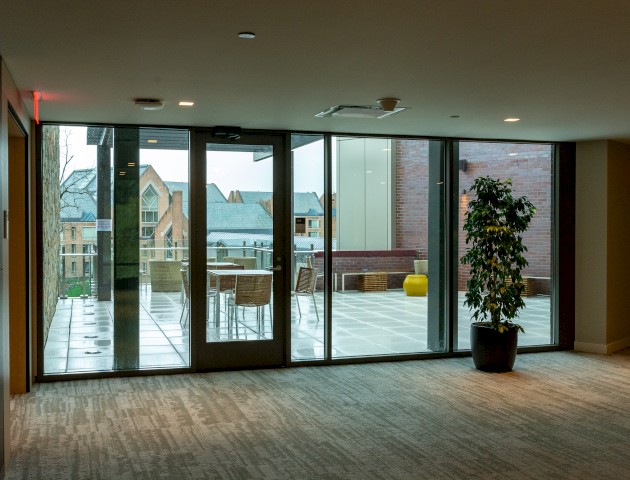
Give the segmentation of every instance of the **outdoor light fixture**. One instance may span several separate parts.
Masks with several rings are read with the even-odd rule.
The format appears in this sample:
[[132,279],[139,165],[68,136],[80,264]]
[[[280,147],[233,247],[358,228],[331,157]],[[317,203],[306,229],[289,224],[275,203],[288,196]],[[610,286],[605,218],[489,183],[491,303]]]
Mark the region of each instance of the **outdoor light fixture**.
[[459,170],[463,172],[466,172],[467,170],[468,163],[466,159],[463,159],[459,161]]

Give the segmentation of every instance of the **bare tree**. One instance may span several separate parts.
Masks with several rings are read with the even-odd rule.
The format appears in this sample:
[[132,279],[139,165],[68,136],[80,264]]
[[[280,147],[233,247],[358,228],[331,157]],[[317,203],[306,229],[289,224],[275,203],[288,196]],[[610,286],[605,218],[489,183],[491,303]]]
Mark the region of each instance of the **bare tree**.
[[94,198],[96,192],[93,186],[89,188],[85,184],[87,180],[95,175],[94,168],[75,170],[70,171],[74,167],[73,162],[75,156],[70,154],[70,143],[72,131],[66,128],[61,130],[62,141],[60,147],[60,166],[59,170],[60,196],[61,209],[68,207],[75,207],[80,210],[79,200],[84,196],[88,196]]

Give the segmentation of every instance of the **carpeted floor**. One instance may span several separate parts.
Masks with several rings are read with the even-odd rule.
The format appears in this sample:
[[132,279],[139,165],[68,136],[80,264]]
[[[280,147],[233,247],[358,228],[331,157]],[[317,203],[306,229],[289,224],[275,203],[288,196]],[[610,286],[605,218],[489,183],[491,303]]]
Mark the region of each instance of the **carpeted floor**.
[[494,375],[473,370],[471,358],[355,365],[94,380],[39,384],[31,394],[14,397],[12,404],[12,459],[7,478],[76,479],[245,479],[616,479],[630,478],[630,349],[610,356],[558,352],[518,355],[514,373]]

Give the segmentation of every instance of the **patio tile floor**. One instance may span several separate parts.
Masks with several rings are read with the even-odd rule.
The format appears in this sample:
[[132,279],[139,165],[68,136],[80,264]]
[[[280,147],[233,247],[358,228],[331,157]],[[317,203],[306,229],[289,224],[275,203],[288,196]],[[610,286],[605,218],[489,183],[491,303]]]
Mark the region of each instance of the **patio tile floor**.
[[[427,346],[427,297],[407,297],[402,290],[391,290],[386,292],[361,293],[351,291],[333,294],[332,344],[333,358],[430,352]],[[45,374],[73,373],[91,371],[108,371],[113,369],[113,302],[98,302],[94,299],[59,299],[44,352]],[[179,293],[152,293],[149,288],[142,291],[140,315],[140,368],[179,368],[189,366],[189,329],[180,325],[181,306]],[[294,299],[292,300],[291,353],[293,361],[322,359],[324,355],[323,298],[322,293],[315,293],[321,321],[317,322],[311,298],[299,298],[302,314],[300,321]],[[522,312],[518,321],[527,332],[519,335],[519,346],[550,344],[550,297],[539,296],[525,299],[526,307]],[[220,328],[208,326],[208,339],[213,341],[250,340],[269,337],[271,333],[270,310],[266,310],[262,331],[258,331],[254,309],[246,309],[245,314],[238,312],[238,338],[234,329],[230,332],[223,321]],[[463,307],[463,292],[459,297],[459,350],[469,349],[470,317],[467,308]]]

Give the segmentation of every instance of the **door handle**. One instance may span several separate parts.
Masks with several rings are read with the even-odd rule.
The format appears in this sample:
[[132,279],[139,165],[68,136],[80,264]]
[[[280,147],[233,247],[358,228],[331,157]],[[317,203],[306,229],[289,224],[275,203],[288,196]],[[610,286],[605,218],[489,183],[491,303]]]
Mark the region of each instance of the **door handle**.
[[277,265],[273,267],[270,269],[273,271],[282,271],[282,269],[281,265]]

